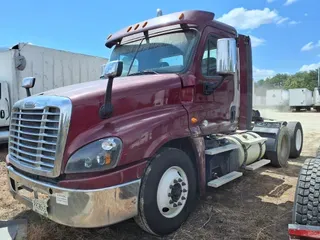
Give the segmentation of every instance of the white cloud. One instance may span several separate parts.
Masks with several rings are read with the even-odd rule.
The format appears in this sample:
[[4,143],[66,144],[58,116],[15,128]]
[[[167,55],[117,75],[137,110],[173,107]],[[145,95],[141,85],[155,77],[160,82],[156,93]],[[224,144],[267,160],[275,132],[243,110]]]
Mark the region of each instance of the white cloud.
[[255,29],[261,26],[261,25],[274,23],[283,22],[287,20],[283,20],[284,18],[280,16],[276,10],[271,10],[268,8],[264,8],[263,10],[257,9],[249,10],[242,7],[240,8],[236,8],[223,15],[219,18],[216,20],[223,22],[241,30]]
[[305,13],[304,16],[307,17],[308,15],[308,13]]
[[300,69],[299,71],[308,71],[318,69],[320,66],[320,61],[319,63],[315,63],[308,65],[303,65]]
[[297,1],[298,0],[285,0],[287,1],[283,4],[286,6],[288,6]]
[[288,17],[284,18],[285,17],[280,17],[278,21],[277,20],[276,24],[281,24],[289,20],[289,18]]
[[292,20],[292,21],[289,22],[289,25],[295,25],[300,23],[302,22]]
[[263,69],[259,69],[254,66],[253,67],[253,79],[256,80],[267,79],[265,78],[271,77],[276,75],[276,72],[273,70]]
[[267,0],[268,3],[271,3],[275,1],[276,0]]
[[265,42],[265,40],[261,38],[260,38],[250,35],[251,43],[252,47],[257,47],[264,44]]
[[313,49],[318,48],[320,47],[320,39],[317,44],[315,44],[312,42],[310,42],[305,45],[301,48],[301,51],[309,51]]
[[313,42],[310,42],[308,43],[301,48],[301,51],[309,51],[313,49],[314,47],[315,49],[315,46]]

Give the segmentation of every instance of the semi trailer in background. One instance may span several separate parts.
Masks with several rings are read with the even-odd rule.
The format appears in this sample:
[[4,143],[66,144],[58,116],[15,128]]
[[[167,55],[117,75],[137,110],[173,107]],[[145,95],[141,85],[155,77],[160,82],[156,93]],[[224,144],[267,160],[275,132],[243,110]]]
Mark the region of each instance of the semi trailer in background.
[[289,105],[289,92],[288,90],[280,89],[271,89],[266,91],[266,105],[267,107],[276,108],[280,108],[280,109]]
[[313,108],[318,112],[320,112],[320,89],[319,87],[315,87],[317,88],[314,88],[313,95]]
[[101,66],[107,63],[107,59],[105,58],[64,51],[32,45],[33,44],[19,43],[10,48],[4,48],[0,49],[0,143],[7,142],[9,132],[10,114],[13,103],[21,99],[26,97],[26,93],[21,87],[22,78],[32,76],[36,78],[37,82],[32,90],[32,94],[35,94],[52,89],[78,83],[99,79],[101,75]]
[[289,105],[291,110],[294,110],[298,112],[303,109],[310,111],[312,106],[313,106],[313,100],[312,91],[311,91],[306,88],[298,88],[294,89],[289,89]]

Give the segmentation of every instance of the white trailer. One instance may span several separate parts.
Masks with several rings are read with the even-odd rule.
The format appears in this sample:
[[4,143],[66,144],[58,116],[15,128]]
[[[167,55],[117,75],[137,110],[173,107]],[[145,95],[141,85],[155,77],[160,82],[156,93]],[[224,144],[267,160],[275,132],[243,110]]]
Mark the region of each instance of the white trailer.
[[317,110],[319,113],[320,111],[320,87],[316,87],[315,89],[314,87],[313,96],[313,104],[314,104],[313,108]]
[[36,78],[35,86],[31,90],[31,94],[39,93],[47,90],[73,84],[99,79],[101,75],[101,66],[109,60],[105,58],[47,48],[24,43],[20,43],[10,48],[0,49],[0,143],[6,143],[8,138],[11,107],[18,100],[26,97],[26,93],[25,89],[21,88],[21,83],[23,78],[32,76]]
[[274,107],[278,108],[287,107],[289,104],[289,93],[287,90],[279,89],[271,89],[266,91],[266,106],[269,107]]
[[312,105],[313,107],[313,102],[312,91],[311,91],[306,88],[298,88],[294,89],[289,89],[289,96],[290,100],[289,101],[289,105],[292,110],[300,111],[302,109],[311,110]]
[[253,106],[257,108],[261,108],[266,107],[266,97],[264,96],[259,96],[255,95],[254,98],[254,102]]

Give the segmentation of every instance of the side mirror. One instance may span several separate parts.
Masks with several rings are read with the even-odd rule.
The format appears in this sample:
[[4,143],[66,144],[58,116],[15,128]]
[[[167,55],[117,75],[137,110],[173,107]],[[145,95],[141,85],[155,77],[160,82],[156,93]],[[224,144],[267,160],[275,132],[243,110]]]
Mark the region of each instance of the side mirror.
[[22,83],[22,87],[26,89],[27,94],[28,98],[30,95],[31,97],[30,88],[33,88],[35,83],[36,79],[35,77],[25,77],[27,78],[23,78]]
[[217,44],[217,55],[216,53],[217,61],[217,73],[223,75],[233,75],[236,73],[237,65],[237,49],[236,40],[233,38],[224,38],[222,39],[218,39]]
[[123,62],[121,61],[112,61],[108,63],[107,63],[104,69],[103,78],[108,78],[108,80],[105,97],[104,103],[101,107],[99,111],[100,118],[103,119],[108,118],[112,116],[113,108],[111,98],[112,100],[112,90],[113,80],[114,78],[119,76],[122,74],[123,66]]
[[120,76],[122,74],[123,66],[123,62],[118,60],[117,61],[113,61],[109,62],[105,65],[103,73],[103,77],[108,78],[114,78]]

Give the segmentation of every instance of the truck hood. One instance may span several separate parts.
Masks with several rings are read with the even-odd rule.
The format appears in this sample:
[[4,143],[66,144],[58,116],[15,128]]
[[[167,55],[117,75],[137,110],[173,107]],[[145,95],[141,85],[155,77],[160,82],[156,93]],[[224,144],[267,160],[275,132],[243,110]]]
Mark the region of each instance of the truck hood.
[[[181,82],[180,77],[176,74],[160,74],[158,75],[145,75],[139,76],[121,77],[115,78],[113,82],[112,95],[112,100],[113,104],[117,104],[113,101],[122,98],[131,98],[142,93],[145,94],[147,91],[151,94],[155,92],[160,90],[164,90],[177,87],[181,87]],[[71,85],[47,91],[39,94],[42,95],[48,95],[61,96],[70,98],[72,102],[74,107],[78,105],[84,105],[89,104],[91,99],[98,100],[97,105],[101,105],[104,101],[104,98],[108,81],[108,79],[102,79],[93,81]]]
[[[77,84],[51,90],[40,95],[53,95],[67,97],[72,100],[72,113],[62,166],[63,172],[66,163],[70,156],[77,150],[87,144],[98,139],[112,136],[116,136],[122,139],[124,147],[122,161],[118,164],[124,164],[140,158],[141,151],[138,150],[137,141],[145,133],[146,125],[153,124],[158,124],[157,119],[163,117],[168,119],[179,111],[182,111],[182,115],[186,114],[180,100],[181,88],[181,78],[176,74],[161,74],[157,75],[133,76],[115,78],[113,83],[112,98],[113,112],[111,117],[106,119],[101,119],[99,115],[99,111],[104,101],[107,83],[106,79]],[[132,148],[137,149],[135,155]],[[127,147],[132,149],[130,151],[126,149]],[[130,152],[130,157],[126,154]]]

